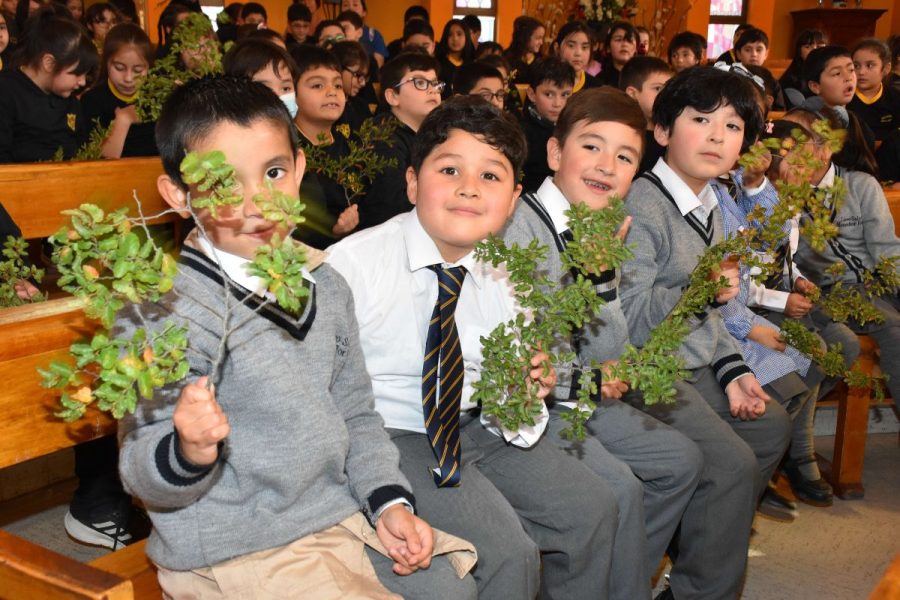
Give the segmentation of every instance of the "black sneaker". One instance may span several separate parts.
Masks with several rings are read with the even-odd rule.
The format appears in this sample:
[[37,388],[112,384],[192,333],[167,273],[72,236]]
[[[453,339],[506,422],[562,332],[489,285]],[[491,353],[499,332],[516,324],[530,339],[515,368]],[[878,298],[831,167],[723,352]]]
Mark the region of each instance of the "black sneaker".
[[796,503],[786,498],[777,492],[775,488],[770,484],[764,492],[761,500],[757,509],[759,514],[765,517],[776,521],[788,523],[793,522],[798,514]]
[[85,544],[104,547],[116,550],[146,538],[149,534],[152,526],[148,517],[143,510],[133,505],[129,504],[127,508],[92,515],[89,520],[79,520],[69,511],[66,515],[64,520],[66,532],[74,540]]

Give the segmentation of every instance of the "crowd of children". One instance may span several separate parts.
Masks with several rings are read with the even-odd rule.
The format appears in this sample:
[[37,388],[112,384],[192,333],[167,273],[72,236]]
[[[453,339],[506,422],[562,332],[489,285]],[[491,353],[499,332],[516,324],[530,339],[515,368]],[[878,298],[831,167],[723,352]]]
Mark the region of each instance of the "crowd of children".
[[[222,150],[234,168],[245,201],[227,209],[194,212],[201,225],[183,242],[174,292],[161,301],[153,319],[129,310],[116,323],[123,333],[175,319],[187,327],[198,357],[217,355],[214,321],[230,310],[222,285],[240,302],[222,366],[193,358],[187,379],[165,387],[119,424],[119,463],[113,440],[80,446],[75,461],[80,482],[65,527],[76,540],[116,548],[151,533],[147,549],[168,597],[234,597],[437,598],[651,598],[651,577],[667,552],[673,565],[663,598],[722,599],[740,595],[754,513],[790,519],[797,507],[769,485],[780,468],[801,501],[828,507],[833,493],[815,464],[812,429],[815,402],[835,384],[814,361],[780,339],[784,318],[802,319],[828,347],[840,343],[848,366],[859,352],[856,334],[867,333],[884,349],[900,342],[900,304],[896,291],[870,298],[883,319],[879,323],[837,322],[808,298],[838,284],[860,290],[880,259],[900,254],[883,187],[900,179],[900,40],[862,39],[850,49],[830,44],[821,31],[798,34],[793,61],[778,81],[766,67],[770,36],[748,23],[737,28],[732,48],[708,66],[706,38],[689,30],[673,36],[663,57],[654,56],[649,32],[624,20],[602,26],[570,20],[548,41],[546,24],[528,15],[516,19],[509,48],[481,40],[478,17],[449,20],[437,38],[426,9],[414,5],[405,12],[402,37],[389,43],[366,22],[366,0],[341,0],[337,18],[322,19],[318,0],[291,4],[284,34],[269,30],[267,8],[255,2],[229,4],[218,20],[217,39],[229,43],[220,75],[178,83],[155,122],[141,122],[135,105],[143,78],[170,50],[180,23],[200,7],[187,0],[172,0],[160,15],[157,48],[135,21],[129,0],[84,6],[76,0],[27,11],[6,0],[0,15],[0,164],[72,158],[96,127],[107,128],[102,157],[160,156],[165,172],[157,183],[163,199],[186,216],[190,187],[178,168],[187,151]],[[590,281],[606,305],[560,344],[577,358],[544,370],[540,348],[522,370],[545,403],[533,424],[509,431],[471,399],[482,365],[481,338],[520,311],[508,272],[475,259],[473,247],[492,234],[525,247],[535,240],[548,248],[538,267],[560,289],[576,283],[559,259],[572,239],[567,209],[578,204],[604,211],[613,197],[624,198],[628,216],[618,232],[634,256]],[[761,211],[771,214],[780,202],[775,183],[795,181],[785,155],[769,156],[759,168],[737,168],[738,157],[762,137],[788,138],[800,128],[819,162],[807,182],[825,190],[840,176],[847,196],[830,215],[838,235],[822,249],[798,234],[812,216],[803,213],[785,225],[782,242],[759,254],[784,265],[784,273],[756,283],[747,266],[725,258],[713,274],[723,282],[713,301],[688,320],[688,332],[678,350],[687,376],[673,389],[674,404],[648,404],[639,389],[611,375],[627,344],[643,345],[676,305],[705,249],[737,235]],[[306,221],[292,234],[307,250],[305,278],[313,293],[299,317],[276,308],[244,268],[258,247],[287,228],[267,220],[251,198],[265,187],[304,200]],[[598,407],[581,442],[563,436],[582,366],[595,361]],[[362,145],[359,134],[367,120],[389,133],[370,148],[388,162],[374,171],[362,163],[356,188],[334,167]],[[812,123],[823,120],[848,133],[842,151],[830,152]],[[900,352],[880,353],[892,397],[900,399]],[[147,513],[132,506],[126,490],[140,499]],[[782,119],[766,122],[770,110],[786,110]],[[18,231],[2,210],[4,231]],[[21,281],[23,298],[36,290]]]

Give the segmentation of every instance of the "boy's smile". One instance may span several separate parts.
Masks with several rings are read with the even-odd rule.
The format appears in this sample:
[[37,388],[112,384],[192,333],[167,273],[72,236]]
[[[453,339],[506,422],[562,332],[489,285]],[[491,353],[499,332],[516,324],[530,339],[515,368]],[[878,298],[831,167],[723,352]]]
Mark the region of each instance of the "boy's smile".
[[585,204],[594,209],[606,208],[611,196],[624,197],[639,166],[643,141],[642,133],[622,123],[609,121],[594,122],[580,121],[575,124],[562,147],[555,137],[550,138],[548,145],[548,166],[555,172],[553,181],[571,204]]
[[503,153],[489,145],[476,136],[461,130],[453,129],[445,142],[434,147],[422,163],[418,176],[412,168],[407,170],[408,198],[415,205],[419,220],[447,262],[455,262],[471,252],[476,243],[501,230],[511,214],[521,189],[510,162]]
[[689,106],[677,117],[669,132],[658,125],[654,131],[657,142],[667,147],[665,158],[667,165],[680,176],[697,195],[711,178],[720,176],[733,167],[739,156],[744,137],[744,122],[731,105],[722,105],[711,112],[703,113]]

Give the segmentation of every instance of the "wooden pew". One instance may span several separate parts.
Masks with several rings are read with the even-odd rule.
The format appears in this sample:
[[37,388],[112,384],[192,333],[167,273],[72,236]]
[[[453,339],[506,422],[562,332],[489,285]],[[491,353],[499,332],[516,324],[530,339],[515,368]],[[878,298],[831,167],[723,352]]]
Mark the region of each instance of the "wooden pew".
[[[826,474],[837,495],[844,499],[856,499],[864,497],[864,489],[862,478],[870,405],[872,401],[872,390],[868,388],[848,388],[840,383],[820,405],[837,405],[836,435],[833,456],[829,466],[825,468]],[[868,373],[874,372],[878,359],[878,346],[871,337],[863,335],[859,337],[860,345],[860,354],[854,367]],[[900,190],[886,190],[885,194],[894,221],[895,233],[900,237]],[[900,400],[893,398],[895,404]]]
[[[52,392],[41,387],[37,369],[64,355],[72,341],[90,334],[96,325],[82,314],[80,301],[69,297],[0,311],[0,381],[4,382],[0,392],[0,469],[116,432],[114,419],[91,409],[81,421],[69,425],[55,417],[56,399]],[[89,201],[109,211],[125,206],[134,207],[133,194],[140,198],[145,214],[156,214],[166,207],[154,184],[162,169],[158,158],[70,163],[50,163],[0,166],[0,187],[3,205],[28,239],[50,236],[68,221],[59,212]],[[0,531],[0,598],[71,598],[123,600],[161,597],[154,568],[144,553],[145,542],[140,542],[85,565],[6,532]],[[174,214],[160,220],[174,223]]]

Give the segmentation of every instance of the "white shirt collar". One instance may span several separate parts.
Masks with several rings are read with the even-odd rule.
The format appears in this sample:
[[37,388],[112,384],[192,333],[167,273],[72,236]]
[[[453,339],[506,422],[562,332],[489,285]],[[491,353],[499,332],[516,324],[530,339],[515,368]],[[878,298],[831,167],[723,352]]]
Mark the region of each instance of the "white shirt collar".
[[717,199],[709,182],[704,186],[699,195],[694,193],[691,189],[667,164],[661,157],[651,171],[660,179],[663,186],[672,196],[681,214],[685,216],[701,205],[706,211],[710,215],[717,204]]
[[[247,272],[246,267],[251,261],[247,259],[214,247],[208,240],[201,236],[197,235],[194,241],[199,245],[199,250],[214,262],[218,261],[226,274],[233,282],[261,297],[267,297],[267,287],[262,279]],[[315,284],[315,280],[305,266],[302,270],[303,278],[311,283]]]
[[433,240],[422,226],[418,218],[416,208],[409,213],[409,217],[402,222],[402,228],[410,272],[414,272],[438,263],[445,267],[464,266],[476,286],[481,288],[483,278],[488,275],[483,265],[475,260],[474,250],[470,252],[454,263],[449,263],[444,260]]
[[551,218],[556,233],[560,234],[569,229],[568,222],[568,218],[564,213],[572,207],[570,203],[555,184],[552,178],[548,176],[541,185],[536,194],[541,203]]
[[820,188],[828,188],[833,187],[836,174],[835,164],[832,162],[820,181],[813,187]]

